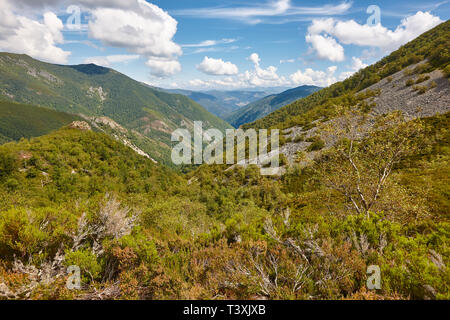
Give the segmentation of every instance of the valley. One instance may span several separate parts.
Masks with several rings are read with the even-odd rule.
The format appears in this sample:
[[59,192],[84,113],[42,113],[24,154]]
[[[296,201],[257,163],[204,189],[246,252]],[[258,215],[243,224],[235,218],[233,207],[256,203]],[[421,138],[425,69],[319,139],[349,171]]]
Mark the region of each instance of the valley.
[[[238,67],[220,59],[209,59],[219,66],[208,66],[209,77],[228,76],[256,81],[260,86],[231,90],[164,89],[139,82],[112,68],[90,63],[68,65],[44,62],[24,54],[0,52],[0,300],[391,300],[450,300],[450,21],[443,21],[371,64],[354,71],[351,75],[328,86],[302,85],[289,89],[282,86],[265,87],[267,79],[276,79],[275,83],[287,83],[274,75],[278,68],[264,66],[259,56],[253,54],[245,61],[253,65],[255,71],[238,74]],[[194,165],[175,165],[171,156],[175,143],[172,133],[179,128],[193,134],[195,120],[203,122],[203,130],[215,129],[222,134],[233,128],[280,131],[279,148],[274,150],[271,143],[257,145],[259,150],[267,148],[279,158],[278,174],[266,175],[261,173],[266,164],[251,157],[249,140],[232,141],[233,147],[240,147],[248,158],[240,163],[201,163]],[[148,65],[177,69],[177,63],[157,55],[146,60]],[[375,266],[381,275],[381,287],[374,289],[368,285],[368,271]],[[225,39],[181,46],[185,51],[219,42],[223,45],[239,40]],[[217,309],[201,309],[190,303],[186,314],[216,313]],[[165,23],[174,23],[167,12],[147,6],[153,15],[163,15]],[[67,270],[76,267],[79,281],[67,286],[73,275]],[[227,154],[218,153],[214,159],[226,159]]]

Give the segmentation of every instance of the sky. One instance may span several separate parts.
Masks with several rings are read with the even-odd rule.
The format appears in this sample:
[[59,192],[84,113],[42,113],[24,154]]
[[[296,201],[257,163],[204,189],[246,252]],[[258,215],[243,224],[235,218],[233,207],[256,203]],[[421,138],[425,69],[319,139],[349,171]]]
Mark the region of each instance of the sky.
[[424,1],[411,0],[405,1],[359,1],[243,0],[182,0],[40,0],[0,0],[0,51],[27,54],[34,58],[55,64],[70,64],[93,63],[115,69],[135,79],[157,87],[190,89],[200,91],[215,89],[223,90],[292,87],[307,85],[327,86],[351,76],[355,72],[373,63],[429,29],[448,19],[450,14],[450,0]]

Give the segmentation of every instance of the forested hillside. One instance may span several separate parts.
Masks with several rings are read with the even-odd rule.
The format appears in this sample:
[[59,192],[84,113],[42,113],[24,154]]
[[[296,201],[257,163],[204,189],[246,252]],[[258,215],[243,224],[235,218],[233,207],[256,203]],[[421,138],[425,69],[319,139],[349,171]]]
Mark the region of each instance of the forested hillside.
[[[150,88],[114,70],[91,64],[86,65],[68,66],[49,64],[33,59],[28,56],[6,53],[0,53],[0,97],[4,100],[41,106],[73,114],[82,114],[86,116],[107,116],[128,129],[133,129],[163,145],[170,146],[170,135],[173,130],[180,127],[192,128],[193,121],[203,121],[206,128],[212,127],[222,130],[230,127],[226,122],[211,114],[198,104],[183,95],[171,94]],[[143,150],[151,154],[154,150]]]
[[4,142],[15,140],[19,140],[22,138],[29,138],[43,135],[60,128],[72,122],[72,121],[81,120],[81,117],[62,112],[58,112],[50,109],[35,106],[2,101],[0,101],[0,137],[4,137],[3,143]]

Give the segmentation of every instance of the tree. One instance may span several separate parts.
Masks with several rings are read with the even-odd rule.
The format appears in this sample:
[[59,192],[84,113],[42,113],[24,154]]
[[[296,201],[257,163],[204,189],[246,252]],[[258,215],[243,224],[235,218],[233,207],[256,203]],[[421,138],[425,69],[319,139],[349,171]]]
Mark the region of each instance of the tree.
[[323,154],[321,158],[317,160],[320,177],[326,186],[341,193],[351,204],[357,213],[367,213],[374,208],[381,196],[388,182],[393,169],[401,160],[417,151],[421,140],[419,138],[423,133],[423,123],[419,120],[407,121],[401,112],[396,112],[373,119],[360,113],[347,111],[343,116],[331,122],[324,128],[325,134],[329,135],[328,139],[333,139],[337,142],[334,148]]

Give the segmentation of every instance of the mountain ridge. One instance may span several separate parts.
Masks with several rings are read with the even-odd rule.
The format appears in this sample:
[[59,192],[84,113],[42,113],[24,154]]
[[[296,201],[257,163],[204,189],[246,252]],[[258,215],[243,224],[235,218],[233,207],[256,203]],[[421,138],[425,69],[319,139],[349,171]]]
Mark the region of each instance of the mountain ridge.
[[255,121],[286,105],[315,92],[321,89],[320,87],[309,85],[304,85],[295,88],[289,89],[278,94],[272,94],[249,104],[233,112],[224,119],[236,128],[243,124]]
[[231,126],[221,119],[208,112],[202,106],[183,95],[167,93],[152,89],[112,69],[90,64],[71,66],[59,65],[42,62],[25,55],[20,55],[8,53],[0,53],[0,99],[15,102],[39,106],[72,114],[81,114],[88,117],[98,117],[105,116],[110,118],[129,130],[135,130],[150,140],[146,144],[153,144],[152,148],[146,148],[145,144],[140,146],[146,152],[151,154],[152,158],[170,165],[171,132],[180,127],[193,128],[193,121],[203,121],[205,128],[213,127],[223,131]]

